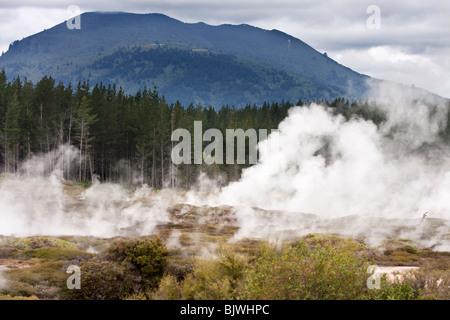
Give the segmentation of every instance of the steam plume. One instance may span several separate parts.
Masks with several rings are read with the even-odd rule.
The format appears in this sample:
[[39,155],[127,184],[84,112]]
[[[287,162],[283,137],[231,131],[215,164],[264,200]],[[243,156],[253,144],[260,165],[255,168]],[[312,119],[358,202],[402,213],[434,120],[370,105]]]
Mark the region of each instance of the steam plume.
[[85,190],[78,189],[80,194],[68,194],[65,190],[66,181],[62,178],[64,170],[70,170],[70,163],[76,163],[77,151],[75,147],[63,146],[58,150],[42,156],[37,156],[25,162],[18,174],[4,174],[0,179],[0,234],[5,235],[23,236],[38,235],[86,235],[102,237],[111,237],[130,234],[137,235],[152,233],[154,227],[159,223],[167,221],[167,213],[166,209],[170,202],[163,199],[168,195],[163,192],[151,197],[151,189],[145,186],[132,192],[119,185],[106,183],[102,184],[96,182],[89,188]]
[[[234,238],[254,237],[277,239],[314,232],[336,233],[364,237],[367,241],[376,243],[391,236],[419,240],[425,245],[432,245],[437,250],[450,251],[450,156],[449,144],[443,141],[442,134],[447,128],[449,104],[411,89],[399,89],[391,85],[373,84],[371,107],[385,112],[386,120],[379,127],[371,121],[356,117],[349,120],[332,112],[328,107],[313,103],[307,106],[291,108],[287,118],[280,123],[279,130],[259,144],[260,156],[259,163],[243,171],[241,179],[221,189],[213,186],[221,185],[202,175],[198,185],[202,192],[189,192],[183,196],[169,189],[156,193],[146,186],[132,191],[118,185],[107,183],[94,183],[92,187],[78,194],[68,194],[65,189],[64,173],[70,172],[71,163],[77,163],[77,149],[68,146],[47,155],[33,158],[25,163],[18,174],[0,176],[0,234],[23,236],[42,234],[49,235],[87,235],[103,237],[132,234],[143,235],[152,233],[157,225],[169,221],[168,207],[181,202],[197,205],[233,205],[235,217],[240,228]],[[170,242],[175,246],[178,238],[176,232]],[[278,142],[279,150],[273,150],[274,141]],[[423,221],[423,212],[428,212],[427,218]]]
[[[205,202],[210,205],[229,205],[237,207],[236,212],[241,228],[237,236],[283,237],[287,230],[295,230],[299,233],[325,231],[360,235],[373,240],[379,240],[394,234],[412,238],[427,238],[426,229],[416,229],[424,212],[431,212],[430,218],[443,220],[433,236],[449,234],[450,206],[450,151],[440,135],[445,129],[448,117],[448,103],[418,95],[416,90],[394,88],[390,85],[377,84],[372,91],[372,97],[376,99],[376,107],[385,113],[387,120],[378,127],[373,122],[354,117],[348,121],[341,115],[335,115],[330,108],[313,103],[308,106],[291,108],[287,118],[280,123],[277,137],[280,148],[276,153],[270,147],[274,135],[259,144],[261,154],[259,163],[243,171],[241,179],[227,186]],[[256,208],[275,211],[276,215],[265,216]],[[438,243],[443,248],[450,248],[449,241]],[[300,213],[316,215],[315,220]],[[397,233],[401,225],[403,234]]]

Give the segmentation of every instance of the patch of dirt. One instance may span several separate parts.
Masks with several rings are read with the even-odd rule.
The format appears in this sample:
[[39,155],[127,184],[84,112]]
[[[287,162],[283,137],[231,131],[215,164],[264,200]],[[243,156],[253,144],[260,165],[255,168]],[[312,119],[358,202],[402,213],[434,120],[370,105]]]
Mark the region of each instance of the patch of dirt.
[[374,274],[386,274],[388,280],[392,282],[394,281],[398,281],[400,282],[404,279],[404,275],[412,271],[418,270],[419,268],[420,267],[412,266],[380,266],[375,270]]

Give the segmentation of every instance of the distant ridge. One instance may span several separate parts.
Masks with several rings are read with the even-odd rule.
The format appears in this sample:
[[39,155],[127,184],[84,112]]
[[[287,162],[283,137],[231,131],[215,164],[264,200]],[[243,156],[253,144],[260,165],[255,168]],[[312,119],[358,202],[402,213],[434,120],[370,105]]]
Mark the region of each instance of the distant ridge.
[[126,93],[134,94],[138,90],[156,87],[169,103],[179,100],[184,105],[191,103],[219,107],[223,105],[243,106],[249,104],[286,100],[297,103],[298,99],[309,100],[325,99],[329,100],[339,97],[354,99],[364,98],[367,89],[366,82],[370,77],[356,72],[340,64],[314,49],[302,41],[278,30],[266,30],[248,25],[225,25],[213,26],[203,23],[185,23],[161,14],[138,14],[119,12],[89,12],[81,15],[81,30],[69,30],[64,22],[49,29],[15,42],[10,47],[0,58],[0,69],[4,68],[8,77],[13,78],[19,75],[35,82],[47,75],[65,83],[75,84],[87,80],[92,83],[114,84],[123,88]]

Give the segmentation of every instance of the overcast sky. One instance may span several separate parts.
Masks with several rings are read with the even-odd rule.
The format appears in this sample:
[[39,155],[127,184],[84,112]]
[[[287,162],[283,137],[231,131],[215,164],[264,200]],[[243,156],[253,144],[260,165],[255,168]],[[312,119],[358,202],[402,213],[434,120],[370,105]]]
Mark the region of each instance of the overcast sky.
[[[0,51],[7,51],[10,42],[17,40],[49,28],[71,17],[67,9],[70,5],[77,5],[82,12],[93,11],[123,11],[139,13],[162,13],[185,22],[203,22],[215,25],[226,23],[237,24],[245,23],[266,29],[278,29],[304,41],[320,52],[327,52],[329,57],[359,72],[377,78],[395,81],[424,88],[450,98],[450,0],[399,0],[395,1],[363,0],[349,0],[345,1],[329,0],[285,0],[281,1],[265,0],[229,0],[225,1],[207,0],[184,1],[180,0],[156,1],[133,0],[129,1],[84,0],[56,1],[16,0],[0,0]],[[374,4],[379,10],[379,21],[376,11],[367,9]]]

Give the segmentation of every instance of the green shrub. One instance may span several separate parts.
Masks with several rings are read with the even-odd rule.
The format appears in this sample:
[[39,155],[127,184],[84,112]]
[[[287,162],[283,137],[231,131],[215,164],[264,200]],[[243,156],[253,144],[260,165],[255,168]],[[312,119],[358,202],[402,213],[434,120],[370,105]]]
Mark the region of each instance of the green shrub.
[[40,248],[24,250],[16,255],[23,259],[33,258],[37,258],[59,260],[65,260],[74,259],[78,257],[89,256],[92,254],[81,251],[77,249],[70,248],[52,247],[38,247]]
[[81,289],[66,290],[66,293],[73,298],[79,298],[93,300],[117,300],[122,299],[127,296],[134,293],[135,289],[138,285],[139,277],[136,276],[136,272],[130,264],[125,262],[121,263],[104,260],[97,257],[80,263],[81,279]]
[[140,292],[139,293],[135,293],[130,295],[123,299],[126,300],[148,300],[147,297],[148,296],[144,293]]
[[349,249],[354,246],[333,246],[326,242],[322,242],[312,246],[304,241],[294,246],[279,250],[269,245],[263,245],[257,257],[245,272],[242,282],[237,291],[238,299],[284,299],[288,300],[307,299],[330,300],[347,299],[408,299],[417,297],[418,293],[407,284],[392,284],[384,282],[384,286],[379,289],[368,290],[366,282],[369,276],[366,271],[370,263],[367,257],[360,255]]
[[235,287],[240,280],[242,279],[247,263],[246,259],[242,256],[236,254],[228,248],[222,246],[217,250],[218,258],[217,262],[220,266],[222,271],[230,280],[233,287]]
[[8,282],[2,293],[12,296],[29,296],[33,295],[41,299],[58,299],[61,291],[65,286],[68,275],[65,273],[63,261],[49,261],[32,265],[28,267],[11,269],[6,271]]
[[193,263],[194,265],[192,258],[174,259],[173,258],[168,260],[167,266],[165,268],[165,274],[174,276],[179,281],[185,278],[187,274],[189,274],[193,269]]
[[121,240],[111,245],[108,251],[108,256],[117,261],[127,261],[129,262],[138,268],[144,278],[151,279],[157,282],[162,276],[167,263],[167,257],[168,253],[167,248],[163,240],[159,237],[154,237],[149,239],[131,240]]
[[138,267],[144,277],[160,278],[164,271],[164,269],[167,264],[167,258],[168,252],[165,244],[159,236],[155,238],[142,240],[137,241],[127,252],[127,259],[132,263]]
[[0,247],[0,259],[6,259],[14,257],[15,255],[19,250],[15,248],[7,247]]
[[98,256],[89,260],[82,261],[79,265],[81,273],[81,290],[65,290],[65,294],[70,298],[77,298],[97,300],[142,299],[147,297],[148,290],[157,286],[167,263],[167,249],[164,242],[158,237],[154,237],[149,239],[123,239],[116,241],[112,244],[108,248],[105,256]]
[[92,186],[92,182],[90,181],[80,181],[74,180],[69,183],[73,184],[74,186],[78,186],[84,188],[82,189],[87,189],[91,187]]
[[390,283],[386,280],[386,276],[384,275],[381,280],[381,289],[375,289],[371,291],[372,299],[379,300],[414,300],[420,298],[421,291],[419,289],[418,291],[413,288],[410,283],[405,281],[401,282],[394,282]]
[[41,283],[46,283],[52,285],[58,285],[62,283],[65,283],[66,275],[63,270],[64,262],[58,261],[50,261],[48,262],[43,262],[23,268],[16,268],[8,270],[7,273],[9,279],[16,280],[35,286]]
[[152,298],[156,300],[178,300],[182,298],[181,293],[180,286],[178,282],[176,277],[172,275],[166,275],[161,279],[158,290],[152,295]]
[[0,244],[1,247],[6,247],[13,248],[21,250],[27,250],[41,248],[46,247],[69,248],[76,249],[78,247],[74,243],[61,239],[53,237],[35,236],[36,237],[20,238],[10,238],[10,237],[3,239]]
[[235,297],[235,291],[244,274],[246,263],[245,258],[235,254],[230,250],[222,247],[217,251],[218,257],[215,259],[197,259],[194,264],[192,271],[179,283],[174,275],[167,275],[162,278],[159,288],[154,295],[154,299],[165,299],[209,300],[232,299]]
[[132,248],[133,244],[132,240],[122,239],[121,240],[115,241],[107,248],[106,253],[107,257],[113,260],[118,261],[124,261],[127,257],[127,252]]
[[231,282],[229,277],[224,273],[220,264],[216,261],[199,259],[195,265],[193,272],[185,278],[181,285],[181,295],[183,299],[190,300],[211,300],[230,299],[232,294]]
[[34,287],[29,284],[14,280],[10,280],[4,288],[0,289],[0,294],[11,297],[21,296],[22,297],[29,297],[34,295],[36,291]]
[[418,251],[417,250],[415,247],[408,245],[404,246],[397,249],[403,251],[410,253],[411,254],[417,254]]

